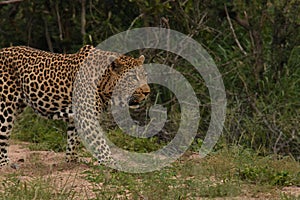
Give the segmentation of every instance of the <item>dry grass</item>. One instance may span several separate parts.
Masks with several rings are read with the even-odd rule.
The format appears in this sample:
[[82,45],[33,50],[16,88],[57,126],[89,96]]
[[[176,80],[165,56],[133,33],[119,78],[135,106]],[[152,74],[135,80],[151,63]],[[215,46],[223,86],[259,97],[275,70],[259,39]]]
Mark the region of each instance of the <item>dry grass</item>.
[[[117,172],[104,167],[97,167],[89,163],[66,164],[64,160],[64,153],[57,153],[49,151],[30,151],[28,148],[29,143],[16,143],[10,146],[11,158],[17,169],[9,167],[1,169],[1,174],[0,178],[2,182],[0,188],[2,199],[112,199],[157,199],[161,198],[166,199],[295,199],[300,197],[300,187],[296,185],[284,186],[273,185],[267,182],[257,183],[247,179],[242,180],[237,172],[250,162],[246,152],[238,152],[235,150],[218,152],[203,159],[199,159],[195,153],[187,153],[179,160],[163,170],[155,172],[142,174],[129,174],[121,172]],[[291,173],[299,171],[299,164],[291,159],[285,159],[279,160],[263,158],[259,158],[252,155],[252,159],[253,165],[258,165],[262,167],[266,165],[279,170],[285,170]]]

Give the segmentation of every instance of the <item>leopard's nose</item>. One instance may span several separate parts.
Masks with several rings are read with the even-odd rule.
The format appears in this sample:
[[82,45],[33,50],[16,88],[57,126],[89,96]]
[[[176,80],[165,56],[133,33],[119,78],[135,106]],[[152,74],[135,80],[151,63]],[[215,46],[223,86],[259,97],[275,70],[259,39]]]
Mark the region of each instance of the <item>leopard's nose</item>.
[[148,96],[151,90],[150,89],[149,85],[146,84],[141,86],[142,92],[145,96]]

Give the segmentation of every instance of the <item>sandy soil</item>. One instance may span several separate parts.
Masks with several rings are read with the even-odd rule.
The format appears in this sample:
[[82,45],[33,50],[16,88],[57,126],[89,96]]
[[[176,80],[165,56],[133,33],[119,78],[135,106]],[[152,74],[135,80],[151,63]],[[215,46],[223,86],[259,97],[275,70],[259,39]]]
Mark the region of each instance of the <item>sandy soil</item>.
[[[11,162],[11,166],[0,169],[0,181],[4,179],[6,175],[16,173],[20,181],[30,181],[38,178],[43,181],[47,181],[53,187],[53,191],[58,193],[64,191],[72,191],[76,194],[74,199],[86,199],[95,198],[95,194],[92,189],[101,189],[101,184],[97,185],[91,183],[87,181],[82,173],[90,168],[86,164],[82,163],[78,163],[70,164],[65,162],[65,153],[57,153],[49,151],[30,151],[28,148],[28,143],[20,143],[16,144],[12,144],[9,148]],[[300,196],[300,187],[284,187],[280,192],[296,196]],[[262,196],[248,197],[236,197],[232,199],[268,199],[266,194],[262,194]]]
[[92,190],[97,187],[101,190],[101,187],[97,185],[91,183],[84,179],[83,171],[90,169],[87,165],[83,163],[66,163],[64,159],[66,154],[62,153],[58,153],[49,151],[29,151],[27,143],[21,143],[19,144],[12,144],[9,148],[11,164],[10,166],[0,169],[0,182],[6,175],[14,173],[17,174],[20,181],[30,181],[34,179],[39,179],[48,183],[52,186],[53,192],[60,192],[64,191],[69,192],[73,192],[77,195],[75,199],[87,199],[95,197],[95,195]]

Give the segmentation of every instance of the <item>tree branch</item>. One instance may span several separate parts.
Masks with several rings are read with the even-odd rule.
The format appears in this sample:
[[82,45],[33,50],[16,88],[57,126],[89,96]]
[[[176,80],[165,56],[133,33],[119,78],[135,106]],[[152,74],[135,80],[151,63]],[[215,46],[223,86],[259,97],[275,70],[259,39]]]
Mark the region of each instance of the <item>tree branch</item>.
[[61,16],[60,18],[59,8],[58,1],[56,1],[55,6],[55,7],[57,18],[59,30],[60,35],[59,33],[59,37],[62,42],[63,40],[63,30],[61,22]]
[[252,50],[255,61],[254,70],[253,72],[257,83],[258,85],[258,81],[262,78],[261,77],[264,67],[263,48],[263,40],[261,34],[262,29],[263,25],[262,20],[261,18],[258,26],[254,26],[250,24],[249,19],[249,18],[246,11],[244,13],[245,18],[243,20],[238,14],[233,17],[233,18],[237,23],[248,31],[249,31],[251,41],[252,45]]
[[7,1],[2,1],[1,0],[0,5],[5,5],[9,4],[18,3],[23,1],[25,0],[5,0]]
[[131,30],[136,22],[138,20],[144,16],[144,13],[142,13],[134,19],[127,30]]
[[244,12],[245,18],[246,19],[242,19],[238,14],[237,16],[233,18],[236,22],[247,30],[250,30],[251,27],[250,26],[247,14],[248,13]]
[[233,26],[232,22],[231,21],[230,17],[228,13],[227,7],[224,3],[224,8],[226,13],[227,19],[231,30],[236,43],[239,48],[243,53],[245,55],[247,55],[246,51],[244,50],[239,41],[236,34],[234,29]]
[[48,24],[46,19],[44,19],[45,31],[45,35],[49,50],[52,52],[54,52],[52,43],[51,38],[49,33]]
[[86,34],[86,0],[81,0],[81,33],[83,37],[83,42],[84,40],[84,38]]

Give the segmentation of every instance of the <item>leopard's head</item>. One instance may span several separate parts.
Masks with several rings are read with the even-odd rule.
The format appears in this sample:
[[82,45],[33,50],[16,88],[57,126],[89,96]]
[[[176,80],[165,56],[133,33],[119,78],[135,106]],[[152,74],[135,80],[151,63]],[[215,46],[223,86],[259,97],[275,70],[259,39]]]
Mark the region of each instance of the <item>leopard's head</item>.
[[124,106],[124,104],[128,104],[130,108],[136,108],[146,99],[150,92],[150,88],[147,82],[147,75],[143,66],[144,61],[145,59],[143,55],[138,58],[134,58],[129,56],[121,55],[110,55],[111,62],[109,66],[106,71],[104,79],[105,79],[106,85],[101,88],[101,80],[100,83],[99,92],[104,92],[106,97],[112,98],[112,104],[122,106]]

